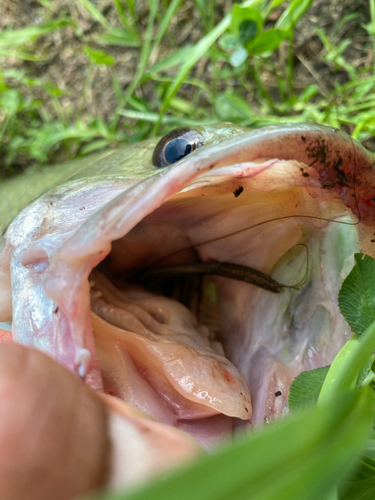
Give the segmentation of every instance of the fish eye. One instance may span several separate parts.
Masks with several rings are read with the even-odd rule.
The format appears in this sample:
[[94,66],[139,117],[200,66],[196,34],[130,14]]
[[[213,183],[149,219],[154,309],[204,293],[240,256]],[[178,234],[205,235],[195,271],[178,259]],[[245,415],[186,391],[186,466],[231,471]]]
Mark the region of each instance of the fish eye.
[[173,130],[163,137],[156,146],[154,151],[152,160],[155,167],[158,168],[163,168],[174,163],[183,158],[198,148],[203,145],[203,136],[196,130],[184,127],[185,128],[178,128]]

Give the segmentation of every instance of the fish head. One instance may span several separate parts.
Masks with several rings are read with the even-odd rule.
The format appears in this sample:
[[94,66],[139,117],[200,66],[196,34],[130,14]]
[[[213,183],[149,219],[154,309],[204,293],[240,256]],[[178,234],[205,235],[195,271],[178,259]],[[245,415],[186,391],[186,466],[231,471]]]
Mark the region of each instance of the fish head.
[[[350,137],[335,129],[311,124],[281,125],[252,130],[224,123],[212,126],[175,130],[160,141],[152,140],[24,177],[18,197],[6,182],[1,187],[2,206],[15,211],[30,202],[6,228],[0,260],[0,321],[11,321],[14,340],[47,352],[94,387],[134,405],[161,422],[184,429],[209,446],[239,427],[258,425],[288,412],[287,396],[292,379],[302,371],[329,364],[352,333],[338,307],[338,290],[354,263],[354,252],[362,251],[374,256],[375,214],[374,156]],[[162,280],[153,277],[141,283],[136,277],[139,270],[195,264],[224,263],[258,271],[282,285],[280,294],[219,273],[185,276],[178,275]]]

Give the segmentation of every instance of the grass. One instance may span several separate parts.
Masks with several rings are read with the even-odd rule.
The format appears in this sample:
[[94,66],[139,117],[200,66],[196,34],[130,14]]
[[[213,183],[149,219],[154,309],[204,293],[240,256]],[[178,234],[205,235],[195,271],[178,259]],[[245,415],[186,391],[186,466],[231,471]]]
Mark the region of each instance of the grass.
[[[73,157],[162,134],[174,126],[199,124],[204,122],[230,121],[251,127],[257,127],[280,122],[315,122],[343,129],[361,141],[370,141],[375,135],[375,118],[373,112],[375,100],[375,13],[374,0],[369,1],[370,22],[366,25],[356,22],[362,33],[361,51],[363,59],[350,52],[354,42],[348,29],[359,16],[355,13],[343,16],[336,25],[327,30],[318,26],[312,29],[312,39],[320,51],[314,62],[297,47],[296,38],[301,35],[298,25],[308,18],[313,0],[292,0],[288,3],[277,0],[252,0],[234,5],[227,14],[212,0],[195,0],[188,5],[199,16],[194,35],[188,41],[179,39],[178,28],[187,6],[182,0],[141,2],[114,0],[106,3],[110,16],[100,9],[100,3],[93,0],[74,0],[70,3],[82,12],[93,33],[89,37],[81,27],[80,18],[63,9],[55,11],[50,0],[39,0],[41,23],[14,29],[10,27],[0,33],[0,52],[2,63],[0,75],[0,176],[9,176],[27,167],[57,162]],[[76,45],[75,52],[85,56],[80,93],[51,79],[47,73],[37,77],[41,65],[48,64],[48,50],[40,50],[41,42],[68,32],[73,33]],[[88,96],[98,74],[105,70],[112,80],[106,91],[111,107],[103,114],[87,106]],[[124,71],[129,72],[118,60],[120,52],[132,51],[138,64],[127,84],[122,82]],[[301,83],[301,70],[306,76]]]

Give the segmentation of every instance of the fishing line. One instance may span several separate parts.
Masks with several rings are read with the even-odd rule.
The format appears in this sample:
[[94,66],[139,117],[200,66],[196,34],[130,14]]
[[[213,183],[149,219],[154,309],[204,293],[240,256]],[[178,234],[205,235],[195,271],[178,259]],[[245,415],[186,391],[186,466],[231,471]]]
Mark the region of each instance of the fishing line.
[[[263,225],[272,222],[296,218],[304,218],[336,223],[345,225],[356,226],[361,222],[360,216],[356,222],[352,222],[342,221],[315,216],[303,215],[291,215],[289,216],[277,217],[260,222],[250,226],[246,226],[246,227],[221,236],[217,237],[192,245],[188,246],[159,258],[152,264],[158,264],[164,260],[179,254],[180,253],[208,244],[222,240],[226,238],[240,234],[249,230]],[[356,202],[356,206],[358,210],[358,206]]]
[[310,272],[310,268],[309,249],[306,243],[299,243],[298,244],[291,248],[292,249],[301,246],[305,247],[306,251],[306,270],[304,275],[302,279],[297,284],[293,285],[289,285],[281,284],[284,288],[294,289],[297,290],[299,289],[307,283],[308,277]]

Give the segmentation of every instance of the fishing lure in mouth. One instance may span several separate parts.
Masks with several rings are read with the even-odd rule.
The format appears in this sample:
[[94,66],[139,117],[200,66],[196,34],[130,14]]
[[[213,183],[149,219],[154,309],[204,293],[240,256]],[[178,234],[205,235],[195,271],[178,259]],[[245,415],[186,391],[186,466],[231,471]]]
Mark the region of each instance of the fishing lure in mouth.
[[224,277],[240,281],[257,286],[265,290],[275,293],[279,293],[284,289],[285,285],[277,282],[270,276],[260,271],[247,266],[226,262],[197,262],[186,264],[176,264],[168,266],[158,266],[137,270],[137,269],[130,273],[112,275],[112,279],[119,284],[132,282],[133,283],[141,284],[147,287],[147,283],[151,280],[161,280],[171,278],[178,276],[185,276],[196,275],[200,276],[211,275]]
[[[0,321],[13,321],[13,336],[16,341],[44,350],[94,387],[129,403],[161,421],[190,433],[207,446],[232,432],[234,419],[255,423],[264,422],[288,411],[287,398],[290,382],[301,371],[329,364],[351,333],[336,304],[339,287],[352,266],[354,252],[361,251],[374,255],[375,211],[375,175],[373,155],[347,135],[332,128],[309,124],[281,125],[252,130],[226,123],[213,126],[176,129],[159,141],[147,141],[1,183],[0,188],[0,213],[4,235],[0,263]],[[156,279],[189,274],[203,277],[199,291],[191,287],[186,304],[150,289]],[[109,274],[123,283],[119,288],[101,272],[104,261]]]
[[220,276],[236,280],[255,285],[263,289],[274,293],[278,293],[282,291],[284,286],[271,278],[271,277],[255,269],[249,267],[231,263],[223,262],[201,262],[197,263],[166,266],[160,266],[146,269],[135,275],[136,281],[141,282],[146,280],[178,275],[213,275]]

